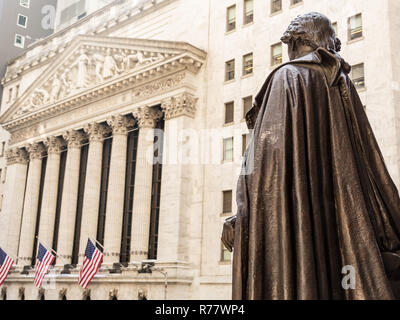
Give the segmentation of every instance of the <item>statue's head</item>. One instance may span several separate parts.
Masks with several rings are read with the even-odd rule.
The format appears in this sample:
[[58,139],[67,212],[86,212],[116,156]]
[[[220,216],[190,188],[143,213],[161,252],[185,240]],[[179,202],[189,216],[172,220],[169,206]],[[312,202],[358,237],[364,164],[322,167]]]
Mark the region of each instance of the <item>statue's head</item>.
[[324,48],[332,52],[339,52],[341,48],[341,41],[337,38],[331,22],[325,15],[316,12],[306,13],[295,18],[291,23],[281,39],[282,42],[288,45],[289,55],[290,59],[292,60],[307,53],[315,50],[320,47]]

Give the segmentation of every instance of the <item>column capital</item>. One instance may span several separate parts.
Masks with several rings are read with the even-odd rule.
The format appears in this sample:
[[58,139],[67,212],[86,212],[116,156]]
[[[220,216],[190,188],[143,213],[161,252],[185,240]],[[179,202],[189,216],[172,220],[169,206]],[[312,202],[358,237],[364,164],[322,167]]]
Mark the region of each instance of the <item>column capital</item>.
[[88,136],[90,142],[102,142],[106,136],[108,134],[112,131],[111,130],[108,126],[102,124],[94,123],[89,123],[91,124],[87,124],[84,128],[84,130]]
[[165,114],[165,119],[168,120],[185,115],[189,117],[194,118],[196,111],[196,107],[198,99],[192,95],[188,93],[184,93],[168,98],[162,101],[162,105],[161,106]]
[[46,151],[46,150],[43,144],[39,143],[33,143],[31,144],[30,144],[25,147],[28,153],[29,153],[29,157],[32,162],[32,160],[41,159]]
[[149,129],[155,128],[156,125],[158,121],[162,118],[163,114],[160,110],[155,109],[148,106],[142,106],[144,107],[139,107],[135,109],[132,113],[135,118],[137,119],[138,123],[139,129],[144,128],[151,128]]
[[48,137],[44,142],[45,145],[48,149],[48,154],[53,153],[61,153],[61,152],[65,147],[66,146],[64,141],[61,138],[52,136],[53,137]]
[[7,150],[6,155],[7,165],[9,166],[15,164],[27,164],[28,162],[28,154],[25,149],[19,148],[15,148]]
[[127,135],[129,127],[133,127],[135,125],[135,121],[134,120],[122,115],[115,115],[110,117],[107,121],[108,125],[112,128],[113,135]]
[[66,131],[63,135],[63,137],[66,142],[68,146],[68,148],[81,148],[83,142],[86,138],[85,134],[80,131],[72,130],[68,131]]

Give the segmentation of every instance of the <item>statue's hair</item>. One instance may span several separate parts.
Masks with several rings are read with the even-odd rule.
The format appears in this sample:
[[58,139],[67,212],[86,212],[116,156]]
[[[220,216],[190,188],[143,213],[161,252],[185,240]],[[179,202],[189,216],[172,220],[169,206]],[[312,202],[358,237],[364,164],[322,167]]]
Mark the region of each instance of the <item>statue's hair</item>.
[[305,45],[307,45],[315,49],[322,47],[330,51],[339,52],[341,49],[341,41],[337,38],[331,22],[326,16],[317,12],[313,12],[305,14],[296,17],[291,23],[281,39],[282,42],[286,44],[300,40]]

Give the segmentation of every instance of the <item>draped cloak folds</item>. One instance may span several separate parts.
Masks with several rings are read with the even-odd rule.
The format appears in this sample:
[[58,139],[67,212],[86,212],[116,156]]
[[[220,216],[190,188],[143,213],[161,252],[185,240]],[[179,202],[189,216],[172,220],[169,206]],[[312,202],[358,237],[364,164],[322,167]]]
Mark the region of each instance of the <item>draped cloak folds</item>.
[[[269,76],[255,100],[253,107],[246,116],[248,127],[254,129],[252,142],[246,150],[242,173],[239,179],[237,191],[238,214],[235,229],[233,268],[233,300],[352,299],[396,299],[395,290],[388,274],[390,268],[399,263],[400,239],[400,201],[397,189],[391,178],[357,92],[347,74],[349,70],[347,63],[337,55],[320,48],[310,54],[280,66]],[[344,289],[342,282],[351,270],[355,271],[355,289]]]

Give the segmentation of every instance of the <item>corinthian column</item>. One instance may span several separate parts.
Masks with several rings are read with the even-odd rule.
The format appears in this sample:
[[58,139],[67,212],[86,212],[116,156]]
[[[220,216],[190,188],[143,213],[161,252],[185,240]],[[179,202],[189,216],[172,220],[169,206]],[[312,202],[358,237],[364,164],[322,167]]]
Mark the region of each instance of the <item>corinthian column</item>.
[[55,222],[59,176],[60,162],[60,156],[61,152],[65,147],[65,143],[61,138],[55,137],[50,137],[44,142],[48,149],[48,158],[46,168],[45,178],[43,190],[43,195],[39,229],[39,240],[45,242],[48,246],[52,245]]
[[68,151],[66,162],[64,183],[60,215],[60,225],[57,246],[58,252],[61,258],[57,260],[57,265],[62,265],[66,262],[71,263],[74,238],[78,194],[81,151],[82,144],[85,139],[85,135],[79,131],[68,131],[63,135],[64,139],[67,143]]
[[[103,141],[105,137],[111,130],[105,125],[94,123],[86,126],[84,129],[88,136],[89,140],[88,163],[87,165],[90,170],[87,170],[84,195],[83,203],[81,231],[80,244],[81,252],[82,254],[87,242],[88,238],[96,239],[97,235],[98,218],[99,210],[102,166]],[[82,264],[83,260],[83,256],[80,254],[79,263]]]
[[191,187],[190,183],[193,179],[193,172],[197,169],[195,165],[179,163],[178,155],[182,155],[186,145],[191,145],[190,141],[183,141],[180,138],[184,130],[193,128],[193,118],[195,114],[197,100],[190,94],[184,93],[166,100],[161,104],[165,114],[164,147],[160,207],[159,227],[158,238],[158,252],[157,259],[161,261],[189,261],[190,229],[190,222],[196,215],[189,211],[188,205],[193,197],[190,191]]
[[26,149],[28,151],[30,160],[27,182],[26,191],[23,214],[21,230],[21,234],[18,254],[21,259],[19,259],[19,265],[23,266],[31,263],[35,234],[35,230],[38,207],[40,188],[42,164],[42,159],[46,150],[43,145],[39,143],[35,143],[27,146]]
[[25,192],[26,178],[28,163],[28,157],[27,152],[23,149],[12,149],[7,151],[6,155],[7,159],[7,178],[5,188],[6,192],[3,205],[1,217],[1,240],[0,247],[4,248],[9,255],[17,256],[18,252],[22,214]]
[[134,121],[126,117],[118,115],[120,116],[114,116],[108,120],[108,124],[112,128],[113,136],[113,141],[111,154],[109,178],[105,226],[105,231],[104,248],[105,252],[104,259],[104,263],[110,265],[119,262],[121,243],[123,216],[126,166],[127,144],[128,128],[134,125]]
[[162,112],[146,106],[137,109],[133,112],[133,116],[138,120],[139,131],[135,178],[135,191],[133,203],[132,231],[131,244],[131,261],[141,261],[148,258],[148,250],[149,240],[152,187],[153,162],[154,146],[154,129],[157,123],[162,117]]

